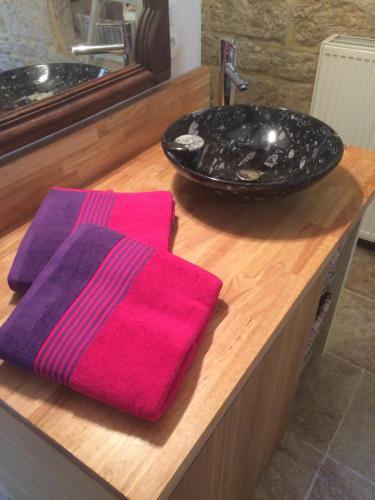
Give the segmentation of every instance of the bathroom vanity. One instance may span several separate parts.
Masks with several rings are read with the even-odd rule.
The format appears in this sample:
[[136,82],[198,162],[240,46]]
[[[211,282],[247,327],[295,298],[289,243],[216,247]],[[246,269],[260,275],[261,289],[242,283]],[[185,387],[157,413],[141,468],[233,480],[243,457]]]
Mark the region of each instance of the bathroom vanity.
[[248,204],[222,200],[203,187],[190,182],[176,173],[163,153],[159,141],[166,126],[183,114],[208,105],[208,70],[199,69],[176,80],[163,84],[145,97],[12,161],[0,168],[0,180],[6,187],[0,206],[3,232],[0,241],[0,322],[4,321],[18,301],[7,287],[6,276],[27,224],[18,225],[22,218],[31,217],[48,187],[55,184],[121,191],[171,190],[176,200],[176,216],[173,252],[219,276],[225,282],[218,306],[194,361],[171,409],[159,423],[144,422],[4,363],[0,365],[0,482],[12,498],[65,499],[126,498],[140,500],[161,498],[207,500],[250,498],[257,481],[269,462],[285,430],[300,375],[306,360],[306,351],[332,257],[342,247],[332,284],[333,301],[310,355],[320,355],[356,238],[356,233],[363,211],[370,201],[375,188],[375,153],[347,147],[340,166],[314,186],[284,198]]

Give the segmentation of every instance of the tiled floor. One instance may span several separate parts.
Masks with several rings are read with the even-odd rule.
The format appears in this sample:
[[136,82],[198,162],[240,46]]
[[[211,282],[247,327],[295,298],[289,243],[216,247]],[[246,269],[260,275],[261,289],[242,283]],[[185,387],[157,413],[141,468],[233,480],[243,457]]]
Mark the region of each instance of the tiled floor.
[[313,359],[304,371],[299,387],[289,427],[279,448],[275,454],[255,493],[255,500],[375,500],[375,250],[357,247],[350,272],[341,297],[330,335],[327,353],[320,359]]

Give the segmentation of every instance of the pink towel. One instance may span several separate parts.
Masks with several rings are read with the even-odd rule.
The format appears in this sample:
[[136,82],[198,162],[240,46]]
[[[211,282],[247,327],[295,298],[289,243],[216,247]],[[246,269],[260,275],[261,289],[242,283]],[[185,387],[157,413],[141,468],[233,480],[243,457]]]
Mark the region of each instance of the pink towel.
[[126,193],[116,193],[110,190],[104,191],[53,188],[49,192],[40,207],[19,248],[8,278],[10,288],[21,293],[25,292],[31,285],[51,257],[64,240],[83,223],[91,223],[112,229],[150,244],[158,248],[168,249],[172,222],[174,215],[174,203],[171,192]]
[[165,413],[172,402],[196,351],[197,346],[210,318],[222,285],[221,281],[212,274],[165,251],[102,227],[85,224],[67,238],[44,268],[10,317],[0,330],[0,355],[3,359],[47,377],[119,409],[149,420],[157,420]]

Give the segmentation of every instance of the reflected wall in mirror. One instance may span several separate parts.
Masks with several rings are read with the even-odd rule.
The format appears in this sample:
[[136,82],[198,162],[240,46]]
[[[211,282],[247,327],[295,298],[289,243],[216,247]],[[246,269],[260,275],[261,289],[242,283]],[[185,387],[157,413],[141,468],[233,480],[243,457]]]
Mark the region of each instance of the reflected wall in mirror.
[[143,0],[3,0],[0,4],[0,23],[2,27],[0,38],[0,112],[4,112],[37,102],[79,84],[102,77],[108,73],[136,63],[135,49],[137,30],[143,9]]
[[171,67],[168,0],[0,0],[0,162],[8,161],[8,154],[19,151],[23,147],[33,145],[54,133],[66,130],[72,125],[80,125],[83,119],[89,118],[118,104],[126,103],[127,99],[144,91],[170,78]]

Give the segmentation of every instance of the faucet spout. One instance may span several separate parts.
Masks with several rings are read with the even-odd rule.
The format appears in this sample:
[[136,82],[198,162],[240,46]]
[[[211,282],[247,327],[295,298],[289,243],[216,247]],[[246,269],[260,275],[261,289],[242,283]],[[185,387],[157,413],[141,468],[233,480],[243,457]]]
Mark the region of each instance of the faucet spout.
[[78,55],[89,55],[98,54],[113,53],[117,53],[122,54],[124,51],[124,44],[113,44],[111,45],[83,45],[73,46],[71,50],[73,54]]
[[235,90],[236,89],[240,91],[246,91],[250,84],[242,78],[236,67],[237,44],[234,40],[228,39],[221,39],[220,66],[219,98],[219,105],[229,105],[234,104]]
[[226,74],[228,77],[239,91],[245,91],[249,88],[249,83],[243,79],[237,69],[231,64],[227,64],[225,70]]

